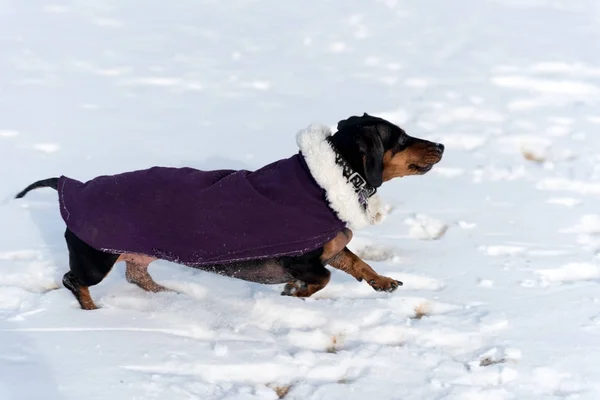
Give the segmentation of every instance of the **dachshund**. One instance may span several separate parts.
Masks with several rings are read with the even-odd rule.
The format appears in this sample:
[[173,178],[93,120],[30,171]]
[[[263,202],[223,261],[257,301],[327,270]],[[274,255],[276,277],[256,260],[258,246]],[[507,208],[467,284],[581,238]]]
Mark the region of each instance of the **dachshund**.
[[347,248],[354,230],[382,221],[383,210],[376,191],[384,183],[396,178],[425,174],[442,159],[444,145],[409,136],[398,126],[384,119],[365,114],[339,121],[334,135],[326,126],[312,125],[297,134],[299,152],[290,158],[277,161],[255,171],[240,170],[200,171],[195,169],[158,167],[110,176],[101,176],[84,183],[65,177],[45,179],[31,184],[15,197],[20,198],[35,188],[49,187],[58,191],[60,211],[67,227],[65,237],[68,249],[70,271],[64,275],[63,283],[74,295],[83,310],[97,309],[88,288],[101,282],[117,262],[126,262],[126,280],[147,291],[158,292],[169,290],[154,281],[147,271],[151,261],[160,259],[244,280],[266,284],[285,284],[282,295],[308,297],[327,286],[331,275],[327,265],[346,272],[359,281],[365,281],[376,291],[394,292],[403,282],[380,275]]

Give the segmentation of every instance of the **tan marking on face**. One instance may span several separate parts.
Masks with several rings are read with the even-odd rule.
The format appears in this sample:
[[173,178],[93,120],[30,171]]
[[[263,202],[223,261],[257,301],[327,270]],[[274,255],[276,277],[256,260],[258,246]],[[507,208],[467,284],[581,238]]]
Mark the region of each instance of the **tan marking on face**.
[[395,154],[390,150],[384,153],[383,162],[383,181],[385,182],[395,178],[413,175],[417,175],[426,173],[410,167],[413,165],[420,167],[427,167],[437,163],[441,160],[442,155],[433,142],[422,141],[418,142],[407,148]]

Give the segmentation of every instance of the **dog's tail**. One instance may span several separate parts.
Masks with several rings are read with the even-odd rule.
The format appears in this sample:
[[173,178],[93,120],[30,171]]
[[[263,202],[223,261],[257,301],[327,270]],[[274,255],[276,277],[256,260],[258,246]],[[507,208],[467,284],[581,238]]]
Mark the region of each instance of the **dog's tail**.
[[49,187],[53,189],[58,190],[58,184],[59,178],[55,177],[54,178],[50,178],[38,181],[33,183],[17,194],[14,198],[22,198],[30,191],[38,188]]

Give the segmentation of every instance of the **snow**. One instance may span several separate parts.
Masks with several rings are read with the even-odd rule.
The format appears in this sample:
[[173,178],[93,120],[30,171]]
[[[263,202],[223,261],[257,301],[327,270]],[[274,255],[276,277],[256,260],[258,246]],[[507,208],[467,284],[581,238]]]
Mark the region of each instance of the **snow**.
[[[465,0],[461,2],[377,0],[287,2],[271,0],[192,1],[166,2],[130,0],[31,2],[9,0],[3,4],[0,28],[0,222],[0,400],[137,399],[277,399],[279,394],[287,399],[600,399],[600,294],[600,166],[600,97],[600,6],[589,0]],[[20,202],[9,198],[34,180],[63,174],[83,179],[157,165],[205,168],[255,168],[296,152],[295,133],[314,121],[332,126],[339,120],[365,111],[400,123],[410,134],[446,143],[445,159],[427,175],[388,182],[379,192],[391,209],[383,225],[356,232],[351,247],[380,273],[405,282],[394,294],[380,293],[336,270],[329,286],[306,301],[280,296],[281,286],[266,286],[220,277],[162,261],[149,268],[158,282],[179,292],[151,294],[125,282],[122,264],[91,292],[101,309],[83,312],[60,282],[68,260],[54,191],[36,191]]]

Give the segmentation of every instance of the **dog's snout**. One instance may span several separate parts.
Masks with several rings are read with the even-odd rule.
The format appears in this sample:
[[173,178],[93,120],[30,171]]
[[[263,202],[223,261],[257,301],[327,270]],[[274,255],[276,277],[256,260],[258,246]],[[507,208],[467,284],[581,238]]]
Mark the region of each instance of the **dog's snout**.
[[442,153],[444,152],[445,146],[443,144],[439,143],[437,143],[436,146],[438,150]]

